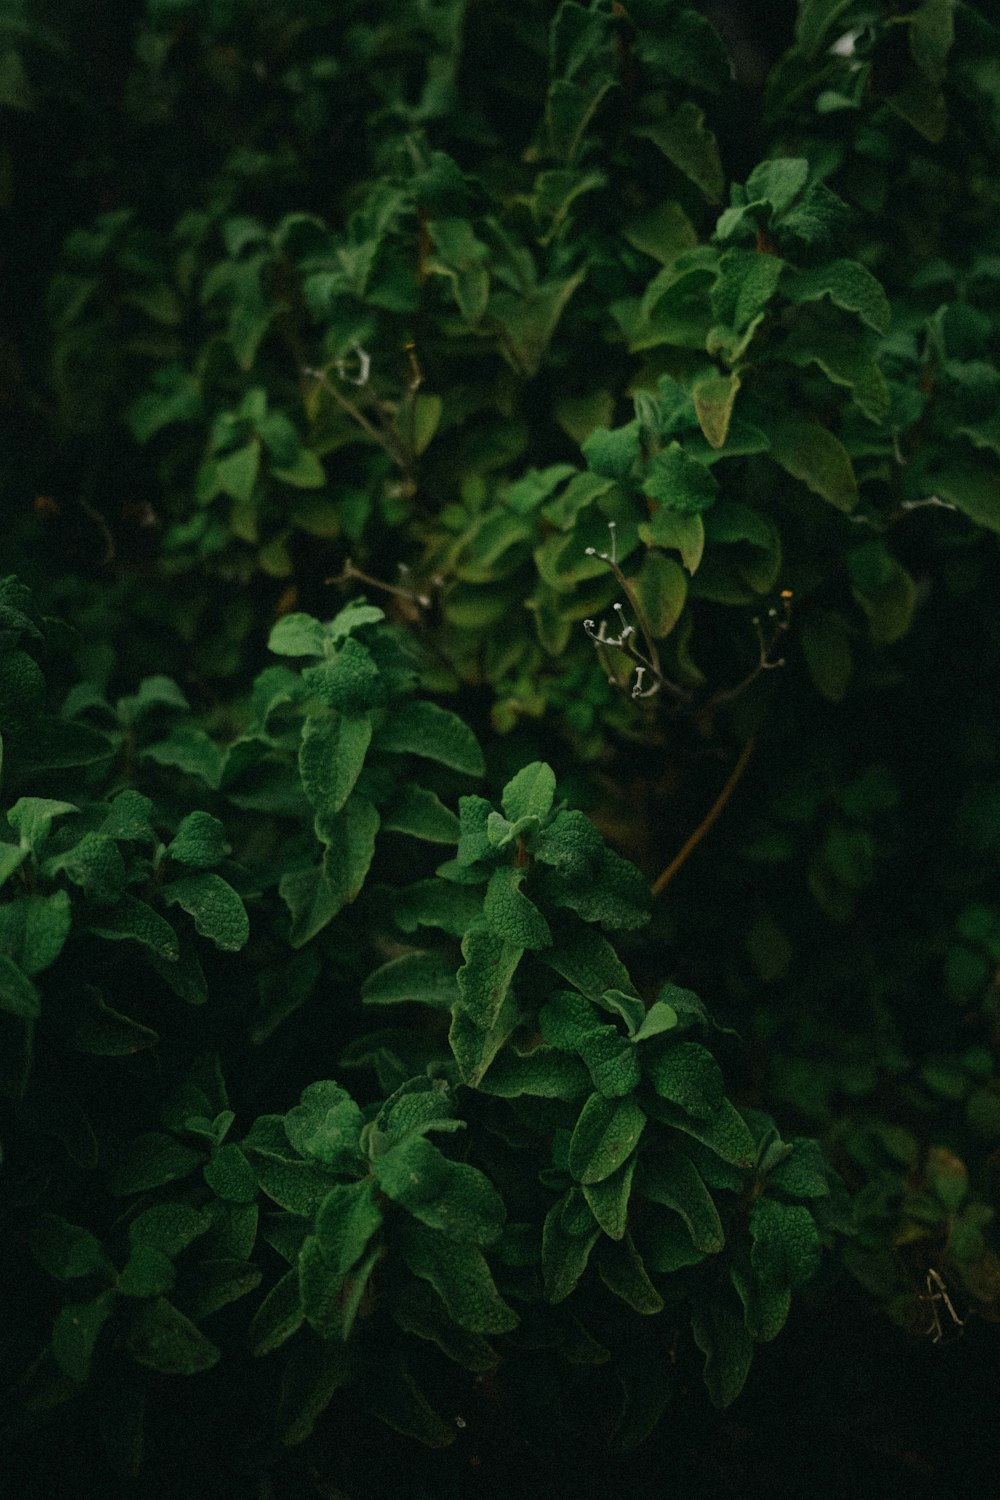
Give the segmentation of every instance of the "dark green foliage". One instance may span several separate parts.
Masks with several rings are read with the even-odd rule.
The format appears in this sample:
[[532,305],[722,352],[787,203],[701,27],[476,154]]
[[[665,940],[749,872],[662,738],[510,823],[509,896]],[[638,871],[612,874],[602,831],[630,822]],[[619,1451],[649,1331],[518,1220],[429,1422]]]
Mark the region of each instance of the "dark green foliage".
[[16,297],[0,341],[4,534],[0,587],[0,1215],[9,1249],[3,1317],[4,1434],[30,1473],[64,1429],[92,1490],[139,1476],[155,1493],[344,1494],[333,1454],[352,1453],[350,1489],[418,1441],[435,1454],[428,1493],[449,1495],[490,1444],[584,1472],[645,1443],[660,1488],[745,1490],[743,1459],[711,1459],[730,1403],[773,1425],[767,1392],[808,1331],[848,1302],[887,1339],[889,1372],[927,1341],[982,1351],[1000,1313],[996,1154],[1000,1142],[997,695],[1000,31],[984,0],[803,0],[783,8],[663,0],[356,4],[354,0],[142,0],[127,9],[12,0],[0,5],[0,200]]

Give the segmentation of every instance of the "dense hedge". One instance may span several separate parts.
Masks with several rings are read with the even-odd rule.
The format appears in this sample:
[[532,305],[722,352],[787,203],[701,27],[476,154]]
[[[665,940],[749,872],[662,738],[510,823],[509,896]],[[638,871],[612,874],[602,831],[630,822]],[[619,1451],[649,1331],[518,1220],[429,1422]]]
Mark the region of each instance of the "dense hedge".
[[[848,1483],[977,1484],[987,1445],[967,1398],[994,1359],[1000,1266],[990,1227],[1000,1186],[1000,960],[997,569],[1000,526],[1000,33],[986,0],[804,0],[789,8],[475,0],[140,0],[118,8],[8,0],[0,6],[0,173],[7,277],[21,289],[0,344],[6,532],[0,582],[0,1210],[9,1251],[0,1370],[19,1492],[374,1497],[412,1465],[412,1494],[461,1494],[469,1482],[613,1496],[622,1476],[708,1494],[810,1477],[772,1413],[780,1406],[834,1454],[854,1421],[848,1316],[868,1341],[862,1390],[883,1413]],[[919,1403],[947,1377],[956,1454],[930,1447]],[[902,1362],[904,1417],[885,1403]]]

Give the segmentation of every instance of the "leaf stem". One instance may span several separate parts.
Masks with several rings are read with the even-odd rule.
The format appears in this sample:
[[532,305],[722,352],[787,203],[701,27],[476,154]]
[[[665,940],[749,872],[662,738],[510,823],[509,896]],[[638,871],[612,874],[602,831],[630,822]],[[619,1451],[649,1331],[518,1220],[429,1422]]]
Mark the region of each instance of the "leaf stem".
[[656,879],[651,888],[651,894],[656,897],[677,873],[697,846],[709,831],[721,813],[736,787],[744,772],[756,745],[756,738],[751,736],[746,742],[722,790],[706,816],[685,842],[677,854]]

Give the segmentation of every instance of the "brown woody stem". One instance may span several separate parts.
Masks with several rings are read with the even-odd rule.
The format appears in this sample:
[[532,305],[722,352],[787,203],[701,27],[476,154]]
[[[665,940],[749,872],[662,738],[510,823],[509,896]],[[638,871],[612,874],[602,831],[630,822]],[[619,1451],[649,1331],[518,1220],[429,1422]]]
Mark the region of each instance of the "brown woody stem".
[[722,790],[706,816],[686,841],[675,857],[661,873],[651,887],[651,894],[657,896],[677,873],[697,846],[709,831],[721,813],[743,774],[755,747],[756,739],[752,736],[745,744]]

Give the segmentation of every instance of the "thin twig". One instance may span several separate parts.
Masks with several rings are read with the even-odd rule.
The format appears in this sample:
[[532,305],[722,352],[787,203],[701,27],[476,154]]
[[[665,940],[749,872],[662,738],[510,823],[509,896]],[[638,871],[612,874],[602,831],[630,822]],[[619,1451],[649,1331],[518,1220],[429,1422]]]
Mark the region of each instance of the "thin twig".
[[697,846],[709,831],[721,813],[743,774],[756,745],[756,737],[750,737],[746,742],[722,790],[706,816],[686,841],[675,857],[661,873],[651,887],[651,894],[656,897],[677,873]]
[[412,467],[412,458],[387,421],[381,407],[376,408],[382,425],[378,426],[371,422],[358,405],[337,389],[325,370],[304,366],[300,370],[301,377],[314,379],[335,401],[346,414],[354,421],[380,446],[384,449],[408,478]]
[[355,566],[350,558],[346,558],[340,575],[325,578],[324,583],[328,585],[339,585],[352,580],[356,580],[417,605],[425,609],[430,607],[432,601],[429,595],[401,586],[389,584],[362,571]]
[[772,660],[772,652],[776,649],[781,636],[791,627],[792,590],[781,590],[781,613],[775,607],[768,610],[768,615],[774,622],[774,638],[769,644],[766,640],[761,619],[755,615],[752,622],[758,640],[759,659],[745,677],[731,687],[717,690],[699,710],[704,715],[709,715],[726,703],[730,702],[748,689],[764,671],[776,669],[786,665],[783,656]]
[[[690,693],[664,676],[654,636],[640,599],[630,580],[626,578],[617,558],[617,523],[609,520],[610,551],[603,552],[594,547],[586,547],[585,554],[598,558],[608,566],[631,606],[642,635],[645,652],[640,651],[635,641],[635,627],[627,625],[621,603],[614,604],[621,627],[619,637],[608,637],[604,620],[596,629],[593,620],[584,620],[584,629],[600,651],[602,647],[614,647],[621,650],[634,664],[636,678],[631,695],[632,699],[652,697],[662,689],[678,701],[685,703],[690,701]],[[609,673],[609,680],[624,690],[625,684]],[[647,671],[652,679],[650,687],[644,688],[643,681]]]

